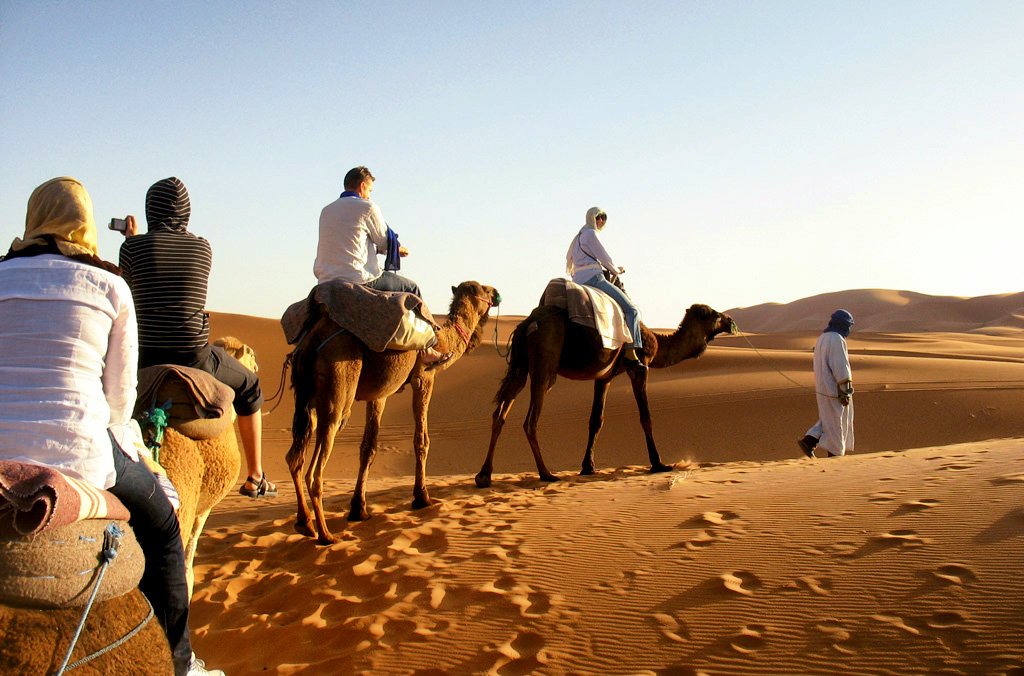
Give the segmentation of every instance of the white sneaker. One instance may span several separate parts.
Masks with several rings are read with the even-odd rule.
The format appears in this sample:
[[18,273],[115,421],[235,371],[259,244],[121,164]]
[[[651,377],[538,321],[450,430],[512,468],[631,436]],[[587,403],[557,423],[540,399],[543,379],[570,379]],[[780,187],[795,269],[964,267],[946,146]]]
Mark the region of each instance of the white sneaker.
[[193,653],[189,667],[187,672],[187,676],[225,676],[225,672],[217,669],[207,669],[204,661],[200,659]]

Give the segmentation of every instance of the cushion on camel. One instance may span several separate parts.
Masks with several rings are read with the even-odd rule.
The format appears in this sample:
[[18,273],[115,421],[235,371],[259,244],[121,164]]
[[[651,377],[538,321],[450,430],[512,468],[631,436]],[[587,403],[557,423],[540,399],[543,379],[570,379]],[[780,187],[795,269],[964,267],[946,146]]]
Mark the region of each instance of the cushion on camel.
[[87,519],[103,519],[128,520],[129,511],[113,494],[45,465],[14,460],[0,460],[0,538],[11,538],[38,534],[47,530]]
[[116,555],[106,569],[95,599],[101,601],[122,595],[137,587],[144,571],[144,556],[127,521],[112,521],[108,519],[89,519],[46,530],[35,535],[0,537],[0,603],[11,606],[49,609],[82,606],[86,604],[96,582],[101,552],[104,547],[104,532],[111,523],[122,531]]
[[323,311],[341,328],[350,332],[370,349],[377,352],[388,350],[419,350],[431,345],[437,340],[431,313],[419,297],[410,293],[377,291],[362,285],[336,281],[319,283],[305,299],[291,305],[282,316],[281,322],[288,344],[296,344]]
[[141,369],[139,373],[138,394],[134,416],[138,418],[153,407],[166,408],[168,425],[190,438],[198,440],[213,439],[220,435],[232,422],[231,414],[235,391],[204,371],[192,368],[174,365],[159,365]]
[[565,278],[555,278],[549,282],[540,300],[540,305],[548,305],[566,309],[572,322],[595,329],[601,335],[603,347],[607,349],[615,349],[625,343],[631,343],[633,339],[630,329],[626,326],[624,316],[620,306],[609,296],[598,289],[589,286],[577,284]]

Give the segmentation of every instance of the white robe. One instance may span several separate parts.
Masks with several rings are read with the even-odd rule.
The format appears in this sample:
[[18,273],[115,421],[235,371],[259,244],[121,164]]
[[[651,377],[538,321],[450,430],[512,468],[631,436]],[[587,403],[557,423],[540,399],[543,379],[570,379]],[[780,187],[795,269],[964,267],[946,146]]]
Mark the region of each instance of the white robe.
[[838,398],[838,384],[852,379],[846,340],[839,334],[832,331],[820,334],[814,349],[814,369],[819,420],[806,433],[819,439],[818,447],[833,455],[842,455],[854,449],[854,408],[852,395],[848,405],[843,407]]

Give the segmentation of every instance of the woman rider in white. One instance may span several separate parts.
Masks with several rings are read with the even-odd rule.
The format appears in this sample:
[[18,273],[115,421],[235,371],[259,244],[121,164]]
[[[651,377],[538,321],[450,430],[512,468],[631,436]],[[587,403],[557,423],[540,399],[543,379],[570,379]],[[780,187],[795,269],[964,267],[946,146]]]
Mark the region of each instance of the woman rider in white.
[[625,350],[625,358],[632,362],[638,362],[636,351],[642,349],[642,336],[640,328],[639,311],[624,291],[615,286],[605,279],[602,270],[606,269],[619,275],[624,274],[625,268],[616,265],[600,241],[598,234],[604,227],[607,222],[607,214],[598,207],[591,207],[586,214],[586,224],[582,227],[570,246],[566,258],[566,270],[573,282],[598,289],[614,299],[622,309],[628,326],[633,337],[633,343]]

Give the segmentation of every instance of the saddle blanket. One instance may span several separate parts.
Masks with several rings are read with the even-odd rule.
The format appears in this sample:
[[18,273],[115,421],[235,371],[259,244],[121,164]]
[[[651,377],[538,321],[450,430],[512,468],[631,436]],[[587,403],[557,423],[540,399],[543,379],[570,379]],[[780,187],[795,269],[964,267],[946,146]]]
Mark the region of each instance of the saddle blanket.
[[112,494],[88,483],[63,474],[59,471],[48,466],[11,460],[0,460],[0,537],[5,538],[31,535],[86,519],[107,518],[127,521],[130,515],[126,507]]
[[387,349],[407,350],[424,348],[436,342],[435,325],[429,310],[420,298],[414,294],[402,292],[380,292],[361,285],[337,281],[320,283],[313,288],[307,298],[291,305],[282,316],[281,322],[288,344],[296,344],[319,316],[320,306],[325,309],[329,318],[340,327],[350,332],[371,350],[381,352]]
[[611,297],[597,289],[584,285],[580,285],[564,278],[555,278],[549,282],[540,300],[540,305],[550,305],[566,309],[571,321],[596,330],[600,335],[604,349],[616,349],[625,343],[632,343],[633,338],[630,329],[625,325],[624,316],[620,307]]

